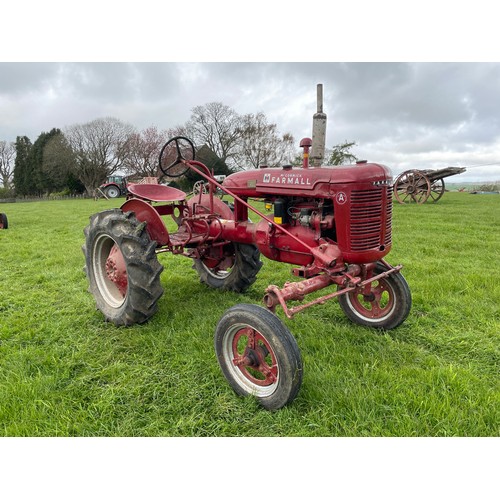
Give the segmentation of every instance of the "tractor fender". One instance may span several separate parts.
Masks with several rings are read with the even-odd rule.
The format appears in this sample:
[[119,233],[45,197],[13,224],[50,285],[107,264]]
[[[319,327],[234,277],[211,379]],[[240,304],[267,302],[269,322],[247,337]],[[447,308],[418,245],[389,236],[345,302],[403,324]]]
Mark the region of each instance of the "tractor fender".
[[123,212],[133,211],[140,222],[147,222],[146,229],[151,239],[157,242],[159,247],[160,246],[168,245],[170,241],[168,231],[164,223],[159,214],[151,205],[144,201],[135,198],[127,201],[120,207]]
[[[197,195],[193,196],[189,201],[188,199],[188,205],[193,215],[208,214],[210,213],[210,194],[202,194],[201,196]],[[221,218],[230,220],[234,220],[234,215],[230,207],[220,199],[213,195],[213,204],[214,214]]]

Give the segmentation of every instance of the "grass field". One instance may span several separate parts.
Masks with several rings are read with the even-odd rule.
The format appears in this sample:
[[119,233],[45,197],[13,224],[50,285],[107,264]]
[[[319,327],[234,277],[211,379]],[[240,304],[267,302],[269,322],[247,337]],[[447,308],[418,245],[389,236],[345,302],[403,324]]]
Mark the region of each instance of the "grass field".
[[83,268],[83,232],[90,214],[117,205],[116,201],[81,200],[2,204],[0,210],[9,216],[9,229],[0,233],[0,435],[13,436],[500,436],[500,197],[447,192],[437,204],[394,206],[393,249],[386,260],[404,265],[403,273],[412,290],[413,306],[408,320],[396,330],[383,333],[349,323],[336,301],[312,308],[286,323],[298,341],[304,364],[304,379],[299,395],[292,405],[273,413],[261,409],[253,399],[236,397],[221,373],[213,349],[213,332],[220,317],[232,304],[246,302],[260,304],[266,286],[291,280],[290,266],[266,260],[256,282],[245,295],[211,290],[200,284],[189,259],[162,253],[164,295],[159,302],[159,312],[145,325],[119,329],[103,321],[88,290]]

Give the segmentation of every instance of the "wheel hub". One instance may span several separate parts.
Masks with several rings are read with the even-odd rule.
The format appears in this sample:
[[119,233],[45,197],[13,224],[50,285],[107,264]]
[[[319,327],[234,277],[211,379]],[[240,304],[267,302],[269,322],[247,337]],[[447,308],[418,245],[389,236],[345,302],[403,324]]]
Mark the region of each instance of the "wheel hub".
[[128,280],[125,263],[122,252],[119,249],[117,245],[114,245],[111,250],[105,264],[106,274],[107,278],[113,283],[114,283],[124,298],[126,294],[128,286]]
[[[265,344],[265,339],[256,331],[250,328],[240,330],[236,337],[236,341],[233,345],[233,364],[239,368],[244,376],[256,385],[265,386],[271,385],[277,381],[277,366],[273,357],[270,365],[266,359],[270,353],[270,351]],[[243,337],[247,337],[247,342],[243,354],[240,354],[236,346],[238,341]]]

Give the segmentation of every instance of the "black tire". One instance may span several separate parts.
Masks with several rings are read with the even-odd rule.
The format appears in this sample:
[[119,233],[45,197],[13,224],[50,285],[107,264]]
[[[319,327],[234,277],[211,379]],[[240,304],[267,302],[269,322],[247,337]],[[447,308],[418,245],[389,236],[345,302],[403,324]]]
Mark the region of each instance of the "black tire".
[[7,217],[5,213],[0,213],[0,229],[8,229],[8,221]]
[[262,266],[260,259],[260,253],[255,245],[247,244],[231,244],[234,249],[233,265],[227,270],[218,269],[217,267],[211,268],[207,267],[202,259],[194,259],[193,268],[197,271],[201,282],[206,284],[212,288],[223,290],[228,290],[240,293],[244,292],[255,282],[257,274]]
[[[82,248],[85,256],[85,272],[89,281],[89,290],[94,296],[97,308],[104,314],[106,320],[118,326],[126,326],[145,322],[153,316],[157,309],[157,302],[163,292],[160,282],[160,277],[163,267],[158,261],[155,251],[156,243],[150,239],[144,223],[140,223],[132,212],[123,213],[119,208],[94,214],[90,219],[90,223],[84,230],[86,241]],[[120,263],[117,259],[124,259]]]
[[241,396],[254,396],[262,406],[268,410],[277,410],[292,402],[298,393],[302,382],[303,367],[299,348],[293,336],[279,318],[263,307],[251,304],[239,304],[226,311],[217,325],[214,342],[217,358],[224,375],[235,392]]
[[[394,329],[405,321],[410,311],[412,302],[410,288],[401,273],[394,273],[371,283],[371,294],[366,297],[355,291],[339,296],[339,303],[343,311],[350,320],[357,324],[387,330]],[[379,274],[387,271],[387,267],[381,263],[377,263],[374,273]]]
[[106,188],[106,195],[107,197],[112,199],[117,198],[119,197],[121,193],[120,189],[116,186],[110,186]]

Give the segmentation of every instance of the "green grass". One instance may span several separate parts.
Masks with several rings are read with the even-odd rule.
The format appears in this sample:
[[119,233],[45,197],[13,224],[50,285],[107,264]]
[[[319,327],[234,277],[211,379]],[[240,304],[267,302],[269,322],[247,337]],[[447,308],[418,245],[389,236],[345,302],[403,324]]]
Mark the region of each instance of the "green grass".
[[396,330],[383,333],[349,323],[336,301],[314,307],[286,322],[301,348],[305,370],[302,388],[293,404],[277,412],[263,411],[253,399],[236,397],[223,377],[213,351],[214,328],[225,310],[238,302],[260,303],[266,286],[291,280],[290,266],[266,260],[256,282],[245,295],[211,290],[200,284],[189,259],[168,254],[158,257],[165,268],[161,278],[165,292],[159,302],[159,312],[145,325],[119,329],[107,323],[96,309],[83,272],[83,229],[90,214],[115,206],[117,202],[84,200],[5,204],[0,209],[8,215],[10,229],[0,232],[0,434],[7,436],[500,436],[500,270],[498,263],[500,244],[500,196],[474,196],[464,193],[448,193],[436,204],[394,207],[394,244],[388,261],[402,264],[413,295],[413,308],[407,321]]

